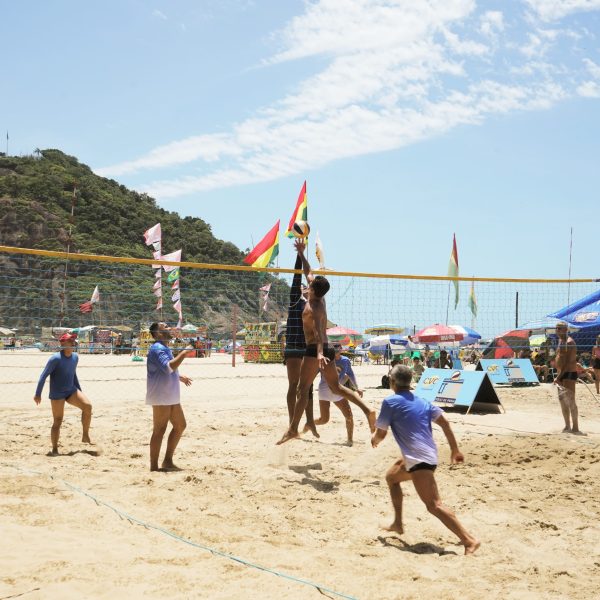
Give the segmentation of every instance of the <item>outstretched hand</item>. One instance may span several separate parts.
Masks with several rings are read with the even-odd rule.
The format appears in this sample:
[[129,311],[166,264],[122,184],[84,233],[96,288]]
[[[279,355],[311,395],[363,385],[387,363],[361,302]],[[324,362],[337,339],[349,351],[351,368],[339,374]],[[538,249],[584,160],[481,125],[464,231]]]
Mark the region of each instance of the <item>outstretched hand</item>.
[[296,250],[299,254],[303,254],[306,248],[306,247],[305,243],[300,239],[296,239],[294,245]]

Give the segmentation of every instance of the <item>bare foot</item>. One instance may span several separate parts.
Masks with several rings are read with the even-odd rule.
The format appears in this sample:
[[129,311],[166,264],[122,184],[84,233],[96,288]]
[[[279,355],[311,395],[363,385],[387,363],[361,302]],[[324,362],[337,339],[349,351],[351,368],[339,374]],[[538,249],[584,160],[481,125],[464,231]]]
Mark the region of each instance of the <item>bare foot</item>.
[[92,442],[89,436],[90,435],[83,435],[82,438],[82,443],[92,444]]
[[376,426],[375,428],[376,418],[376,412],[371,410],[368,416],[368,420],[369,426],[371,433],[375,432]]
[[288,430],[284,435],[277,443],[276,445],[280,445],[289,441],[296,438],[299,438],[299,435],[297,431],[295,432]]
[[477,540],[473,539],[472,541],[467,544],[465,544],[465,555],[470,555],[472,554],[480,547],[481,543]]
[[586,436],[587,434],[583,432],[578,429],[574,429],[570,431],[574,435],[582,436]]
[[353,440],[350,440],[350,439],[346,441],[345,445],[349,447],[352,447],[353,445]]
[[161,471],[166,472],[170,472],[181,471],[182,469],[178,467],[171,461],[168,461],[164,460],[161,466]]
[[303,433],[307,433],[310,429],[309,425],[307,424],[309,423],[306,423],[303,428],[302,434]]
[[158,472],[160,470],[157,464],[155,465],[151,465],[150,470],[152,472]]
[[390,532],[394,532],[399,534],[403,534],[404,532],[402,523],[398,523],[394,521],[390,526],[382,528],[385,530]]
[[53,457],[54,456],[59,456],[59,452],[57,448],[53,448],[52,450],[47,453],[47,456]]
[[564,433],[571,433],[571,429],[570,427],[566,427],[561,431]]
[[314,423],[312,424],[308,424],[307,422],[307,426],[309,430],[310,430],[314,437],[319,438],[320,438],[320,436],[318,432]]

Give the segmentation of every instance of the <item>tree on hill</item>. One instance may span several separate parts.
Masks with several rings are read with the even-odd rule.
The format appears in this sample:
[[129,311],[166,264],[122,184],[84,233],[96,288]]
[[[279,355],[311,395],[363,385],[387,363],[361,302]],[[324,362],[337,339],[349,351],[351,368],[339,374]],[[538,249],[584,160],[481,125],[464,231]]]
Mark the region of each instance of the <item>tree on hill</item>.
[[[157,222],[162,224],[164,253],[182,248],[184,261],[228,265],[240,265],[245,254],[231,243],[214,237],[210,225],[200,218],[181,216],[158,206],[152,197],[128,189],[115,181],[95,175],[90,168],[58,150],[36,150],[37,157],[0,157],[0,244],[20,247],[114,256],[152,259],[151,250],[144,244],[142,233]],[[0,253],[0,304],[3,321],[0,325],[32,331],[37,327],[58,325],[59,320],[74,326],[100,320],[107,325],[123,323],[137,328],[139,324],[156,320],[158,313],[155,309],[156,299],[152,294],[153,272],[149,266],[69,260],[65,287],[64,282],[65,260]],[[197,324],[207,324],[213,332],[227,334],[231,329],[231,307],[237,303],[241,321],[278,320],[285,314],[288,294],[287,284],[274,277],[260,273],[213,270],[182,269],[180,285],[185,319]],[[88,299],[95,285],[100,285],[102,302],[96,315],[82,315],[77,307]],[[270,310],[260,315],[258,288],[271,281]],[[171,308],[171,289],[164,284],[163,289],[163,313],[168,321],[176,320],[176,313]],[[75,221],[70,223],[74,185],[76,189]]]

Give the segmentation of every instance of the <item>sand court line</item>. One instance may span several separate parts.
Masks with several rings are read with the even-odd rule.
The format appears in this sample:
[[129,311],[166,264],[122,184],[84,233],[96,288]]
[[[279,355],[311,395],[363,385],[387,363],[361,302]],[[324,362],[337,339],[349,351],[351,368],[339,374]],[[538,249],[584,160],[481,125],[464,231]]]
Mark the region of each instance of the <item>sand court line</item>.
[[95,496],[89,492],[53,475],[9,464],[3,463],[3,467],[15,470],[25,474],[43,476],[62,484],[71,490],[93,500],[97,506],[102,506],[110,509],[122,519],[127,520],[130,524],[142,526],[146,529],[156,531],[177,541],[209,552],[214,556],[224,558],[251,568],[283,578],[296,583],[312,587],[323,595],[332,594],[337,597],[349,600],[358,600],[358,598],[330,589],[320,584],[278,571],[236,556],[182,537],[173,532],[156,525],[146,522],[114,506]]

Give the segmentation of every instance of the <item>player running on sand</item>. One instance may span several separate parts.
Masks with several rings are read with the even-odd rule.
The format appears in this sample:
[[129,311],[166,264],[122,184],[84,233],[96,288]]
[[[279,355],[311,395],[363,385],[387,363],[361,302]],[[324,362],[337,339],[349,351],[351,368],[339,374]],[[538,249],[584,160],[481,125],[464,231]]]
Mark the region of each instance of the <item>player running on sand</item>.
[[431,422],[438,424],[443,430],[451,449],[451,460],[452,464],[464,462],[464,457],[460,452],[452,430],[441,409],[411,392],[412,370],[405,365],[396,365],[390,373],[390,386],[395,393],[384,400],[376,424],[377,428],[372,438],[372,446],[376,447],[386,436],[388,427],[392,427],[392,432],[402,452],[403,458],[399,460],[387,471],[386,476],[395,513],[394,521],[387,530],[403,534],[402,507],[403,496],[400,483],[411,479],[420,498],[426,506],[428,511],[435,516],[458,537],[465,548],[465,554],[472,554],[479,548],[480,542],[469,533],[458,520],[454,513],[442,503],[434,476],[438,461],[437,448],[432,435]]

